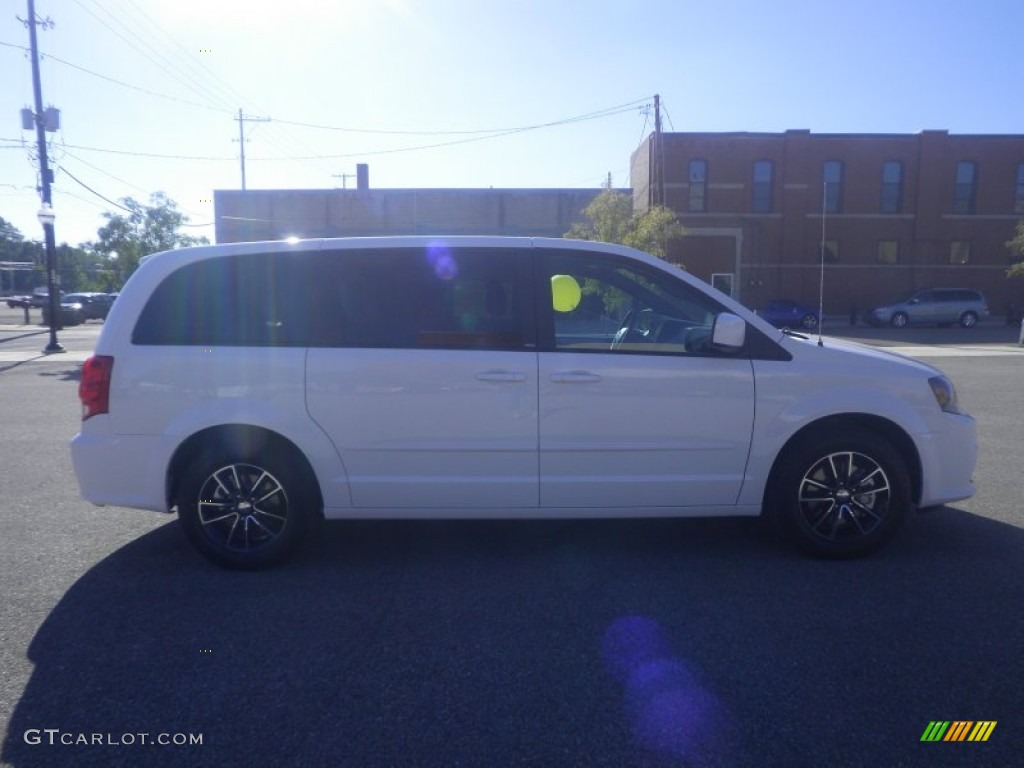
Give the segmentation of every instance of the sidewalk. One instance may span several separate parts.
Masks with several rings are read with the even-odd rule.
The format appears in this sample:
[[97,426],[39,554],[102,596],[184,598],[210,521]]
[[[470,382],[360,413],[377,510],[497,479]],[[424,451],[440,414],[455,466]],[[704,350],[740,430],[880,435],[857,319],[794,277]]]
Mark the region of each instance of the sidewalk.
[[66,364],[80,364],[90,357],[93,353],[102,325],[94,324],[70,327],[57,332],[58,343],[66,349],[65,353],[46,354],[42,351],[49,344],[49,330],[36,324],[0,324],[0,371],[28,362],[54,362]]

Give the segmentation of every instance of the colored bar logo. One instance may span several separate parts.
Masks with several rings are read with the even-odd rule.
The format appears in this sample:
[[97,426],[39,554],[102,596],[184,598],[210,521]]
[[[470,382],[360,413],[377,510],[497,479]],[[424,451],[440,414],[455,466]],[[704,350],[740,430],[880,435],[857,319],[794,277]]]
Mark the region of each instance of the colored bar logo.
[[919,741],[926,742],[949,741],[961,742],[966,741],[979,742],[988,740],[998,721],[930,721]]

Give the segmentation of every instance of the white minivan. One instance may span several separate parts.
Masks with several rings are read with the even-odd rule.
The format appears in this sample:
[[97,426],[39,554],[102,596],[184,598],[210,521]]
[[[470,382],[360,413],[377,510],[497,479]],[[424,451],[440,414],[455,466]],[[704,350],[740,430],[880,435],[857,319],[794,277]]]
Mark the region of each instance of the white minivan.
[[232,244],[181,249],[149,256],[119,293],[79,385],[84,420],[70,447],[81,494],[94,504],[177,512],[187,537],[207,558],[230,567],[263,567],[292,553],[316,518],[599,517],[773,515],[804,550],[831,557],[870,552],[892,535],[910,510],[971,497],[976,453],[975,422],[960,411],[952,382],[931,366],[854,344],[811,339],[775,329],[742,306],[671,264],[626,247],[573,240],[494,237],[402,237]]

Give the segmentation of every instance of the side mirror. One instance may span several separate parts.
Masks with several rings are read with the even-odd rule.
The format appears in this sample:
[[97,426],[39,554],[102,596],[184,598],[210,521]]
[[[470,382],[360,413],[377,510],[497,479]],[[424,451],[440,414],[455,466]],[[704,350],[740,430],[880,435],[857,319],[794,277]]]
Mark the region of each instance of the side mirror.
[[736,351],[742,348],[745,342],[746,322],[741,318],[729,312],[722,312],[715,317],[711,339],[713,347],[725,351]]

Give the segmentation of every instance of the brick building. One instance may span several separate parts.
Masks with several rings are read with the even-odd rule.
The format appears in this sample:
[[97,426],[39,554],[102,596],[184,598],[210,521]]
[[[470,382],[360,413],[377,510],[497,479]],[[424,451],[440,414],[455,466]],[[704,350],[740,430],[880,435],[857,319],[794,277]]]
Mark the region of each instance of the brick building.
[[689,233],[670,250],[670,258],[704,279],[732,285],[733,294],[752,307],[779,296],[816,303],[820,278],[821,242],[825,243],[825,311],[843,314],[853,307],[863,310],[913,288],[950,286],[982,289],[995,313],[1005,312],[1011,302],[1024,306],[1024,282],[1005,279],[1010,254],[1005,244],[1024,215],[1024,135],[951,135],[945,131],[926,131],[912,135],[812,134],[804,129],[778,134],[746,133],[671,133],[648,137],[633,155],[630,170],[636,210],[661,202],[679,215]]

